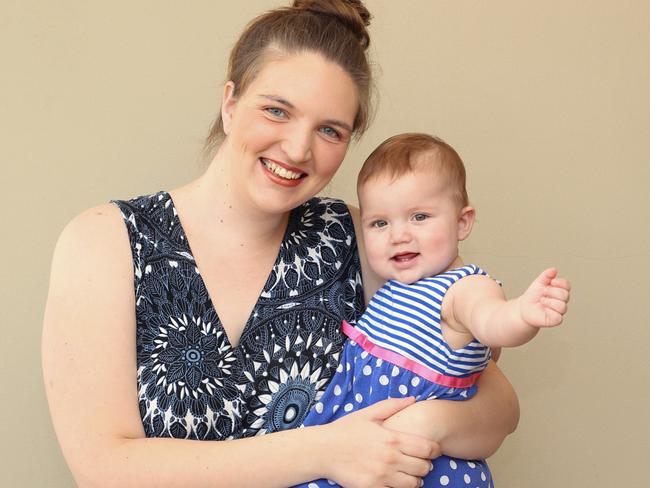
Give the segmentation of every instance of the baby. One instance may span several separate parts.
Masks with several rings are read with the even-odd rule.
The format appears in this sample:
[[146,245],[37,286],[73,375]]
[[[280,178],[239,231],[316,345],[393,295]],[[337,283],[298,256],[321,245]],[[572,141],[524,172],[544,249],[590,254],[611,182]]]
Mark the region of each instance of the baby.
[[[552,327],[561,324],[569,298],[570,283],[553,268],[544,270],[520,297],[507,301],[499,284],[476,265],[464,263],[458,253],[458,243],[469,236],[475,219],[475,210],[470,206],[465,186],[465,168],[454,148],[439,139],[425,134],[409,133],[391,137],[376,148],[363,165],[357,185],[366,255],[373,270],[387,282],[374,296],[356,326],[344,323],[343,331],[349,338],[343,349],[339,367],[328,388],[306,417],[304,425],[323,424],[387,398],[415,396],[417,400],[433,399],[466,400],[476,393],[476,381],[490,359],[490,348],[521,345],[532,339],[542,327]],[[469,462],[442,456],[435,460],[433,470],[424,480],[424,486],[469,486],[492,486],[488,468],[484,462]],[[333,486],[322,479],[305,486]]]

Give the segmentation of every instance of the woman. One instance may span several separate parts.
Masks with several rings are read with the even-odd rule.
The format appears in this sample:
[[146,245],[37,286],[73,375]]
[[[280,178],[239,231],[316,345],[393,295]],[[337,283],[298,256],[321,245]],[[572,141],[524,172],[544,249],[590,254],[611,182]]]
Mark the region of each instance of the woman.
[[[482,378],[479,395],[466,405],[389,399],[327,426],[295,429],[334,373],[343,340],[339,327],[343,318],[353,323],[362,310],[361,269],[352,216],[344,203],[314,197],[338,170],[352,136],[363,132],[368,121],[370,73],[366,57],[368,13],[359,1],[296,1],[292,8],[275,10],[252,21],[232,51],[220,116],[208,141],[217,150],[205,175],[179,189],[97,207],[76,217],[62,233],[55,252],[43,336],[44,375],[53,420],[66,460],[80,486],[286,486],[325,476],[345,486],[417,486],[442,445],[448,454],[470,457],[489,456],[516,424],[516,399],[505,379],[492,367]],[[377,288],[364,267],[366,297]]]

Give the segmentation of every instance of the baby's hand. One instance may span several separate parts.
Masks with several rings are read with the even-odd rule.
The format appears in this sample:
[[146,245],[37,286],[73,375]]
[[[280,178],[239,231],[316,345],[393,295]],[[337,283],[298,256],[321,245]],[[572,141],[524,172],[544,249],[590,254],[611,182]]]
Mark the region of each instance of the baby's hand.
[[563,278],[557,278],[558,272],[556,268],[549,268],[542,272],[534,281],[519,299],[521,317],[529,325],[535,327],[551,327],[560,325],[567,310],[567,304],[569,300],[571,287],[569,281]]

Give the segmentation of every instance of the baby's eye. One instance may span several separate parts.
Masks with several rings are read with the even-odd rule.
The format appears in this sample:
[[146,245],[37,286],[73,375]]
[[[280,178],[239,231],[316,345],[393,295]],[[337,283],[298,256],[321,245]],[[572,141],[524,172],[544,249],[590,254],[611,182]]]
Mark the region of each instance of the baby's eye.
[[341,139],[341,134],[336,130],[331,127],[327,126],[325,126],[320,128],[320,131],[329,138],[338,140]]
[[264,109],[267,113],[268,113],[274,117],[279,118],[284,118],[286,117],[286,113],[283,109],[276,107],[268,107]]
[[370,223],[371,227],[378,228],[382,228],[386,226],[387,224],[388,223],[384,220],[379,219],[372,222]]
[[429,217],[427,214],[421,213],[417,213],[412,216],[413,220],[416,221],[420,222],[425,220]]

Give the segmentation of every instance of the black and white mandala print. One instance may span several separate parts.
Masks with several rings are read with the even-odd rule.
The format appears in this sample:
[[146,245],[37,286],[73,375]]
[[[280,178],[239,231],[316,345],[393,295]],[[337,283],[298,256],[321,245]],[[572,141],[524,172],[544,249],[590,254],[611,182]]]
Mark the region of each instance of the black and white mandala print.
[[221,328],[215,327],[209,322],[203,322],[200,317],[188,317],[184,314],[180,317],[172,317],[167,325],[158,327],[158,335],[152,339],[153,351],[150,355],[150,361],[138,368],[139,395],[142,418],[150,436],[166,436],[197,439],[228,437],[238,420],[240,407],[239,395],[232,377],[232,370],[236,357]]

